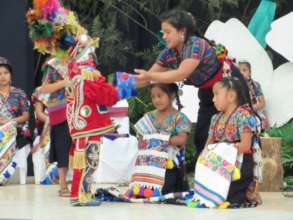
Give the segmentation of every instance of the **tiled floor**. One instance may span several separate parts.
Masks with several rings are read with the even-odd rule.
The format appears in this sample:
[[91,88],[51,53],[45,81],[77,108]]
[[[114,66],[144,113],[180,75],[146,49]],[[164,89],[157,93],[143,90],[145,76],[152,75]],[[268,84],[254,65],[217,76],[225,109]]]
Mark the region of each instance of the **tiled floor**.
[[74,220],[78,219],[93,220],[129,220],[154,220],[158,219],[163,220],[181,220],[185,219],[192,220],[228,220],[232,219],[239,220],[247,219],[260,220],[293,220],[293,198],[285,198],[279,193],[262,193],[264,203],[261,207],[247,209],[223,210],[192,209],[182,206],[169,205],[141,204],[115,203],[103,203],[98,207],[72,207],[67,198],[61,198],[57,197],[58,186],[28,185],[8,185],[10,186],[0,187],[0,219],[26,219],[43,220],[50,219]]

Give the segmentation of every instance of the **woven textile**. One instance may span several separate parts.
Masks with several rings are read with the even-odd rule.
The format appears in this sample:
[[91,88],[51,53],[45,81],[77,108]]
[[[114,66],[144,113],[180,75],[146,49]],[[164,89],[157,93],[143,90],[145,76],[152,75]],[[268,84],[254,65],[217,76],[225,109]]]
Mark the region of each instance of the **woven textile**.
[[[195,192],[194,197],[195,200],[199,200],[200,203],[210,208],[218,206],[226,200],[232,179],[233,174],[237,158],[237,150],[232,144],[222,143],[218,143],[209,145],[203,150],[198,159],[195,170],[194,188]],[[237,161],[238,165],[240,165],[242,161]]]
[[15,140],[16,138],[16,128],[14,123],[8,123],[0,127],[0,174],[4,171],[11,162],[15,154],[15,150],[16,144]]

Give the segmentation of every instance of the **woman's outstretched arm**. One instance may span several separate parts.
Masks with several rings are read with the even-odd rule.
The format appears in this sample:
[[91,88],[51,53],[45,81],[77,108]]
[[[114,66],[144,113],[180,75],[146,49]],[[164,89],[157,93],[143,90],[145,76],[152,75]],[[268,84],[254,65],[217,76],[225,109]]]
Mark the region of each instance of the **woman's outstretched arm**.
[[185,79],[196,69],[199,64],[199,61],[194,59],[189,58],[184,60],[183,60],[177,70],[169,70],[162,72],[148,71],[141,69],[135,69],[135,72],[139,74],[137,77],[137,81],[140,82],[144,81],[148,82],[153,81],[161,83],[172,83],[178,81],[184,80]]

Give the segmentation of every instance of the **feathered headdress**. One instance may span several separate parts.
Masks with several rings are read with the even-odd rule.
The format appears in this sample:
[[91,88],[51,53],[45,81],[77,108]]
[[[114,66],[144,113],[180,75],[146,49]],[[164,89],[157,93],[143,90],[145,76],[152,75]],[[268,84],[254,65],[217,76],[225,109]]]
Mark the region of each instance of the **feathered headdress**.
[[97,40],[87,37],[86,41],[81,42],[81,36],[87,34],[87,30],[82,27],[79,23],[75,15],[71,10],[65,9],[59,1],[60,0],[34,0],[34,7],[27,12],[27,21],[29,25],[29,33],[34,43],[34,46],[40,53],[45,54],[45,53],[61,58],[65,58],[71,55],[73,51],[78,43],[79,49],[76,48],[73,54],[76,55],[82,50],[81,45],[84,48],[91,46],[97,46]]

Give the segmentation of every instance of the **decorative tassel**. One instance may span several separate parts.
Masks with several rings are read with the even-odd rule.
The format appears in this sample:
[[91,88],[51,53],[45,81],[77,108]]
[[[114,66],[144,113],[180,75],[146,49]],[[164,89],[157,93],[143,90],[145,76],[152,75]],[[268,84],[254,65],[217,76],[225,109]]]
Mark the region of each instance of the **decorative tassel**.
[[234,169],[233,173],[232,180],[233,181],[239,180],[241,178],[241,174],[239,168],[235,166]]
[[144,191],[144,196],[145,198],[149,198],[153,196],[153,190],[150,188],[146,188]]
[[133,190],[133,194],[134,196],[138,196],[140,191],[140,187],[138,185],[134,185]]
[[133,189],[131,187],[128,192],[128,196],[131,197],[135,194],[133,194]]
[[144,197],[144,192],[145,188],[143,187],[144,186],[140,187],[140,190],[138,196],[140,197]]
[[228,202],[225,202],[221,203],[218,207],[218,209],[227,209],[230,205],[230,203]]
[[173,169],[174,167],[174,165],[173,160],[168,159],[166,162],[166,169]]
[[72,169],[73,169],[73,155],[69,155],[69,168]]
[[86,166],[86,160],[85,151],[75,151],[74,153],[72,166],[74,170],[75,169],[84,169]]
[[161,196],[161,191],[157,188],[155,189],[154,190],[153,195],[154,197],[158,197]]
[[83,79],[88,80],[94,80],[100,77],[101,75],[100,73],[93,68],[91,69],[83,69],[81,70],[81,74],[83,78]]
[[198,204],[197,202],[193,201],[188,201],[187,203],[187,207],[190,208],[196,208]]
[[227,57],[228,51],[226,48],[226,47],[221,44],[217,44],[215,47],[215,51],[217,56],[220,61],[222,61]]

